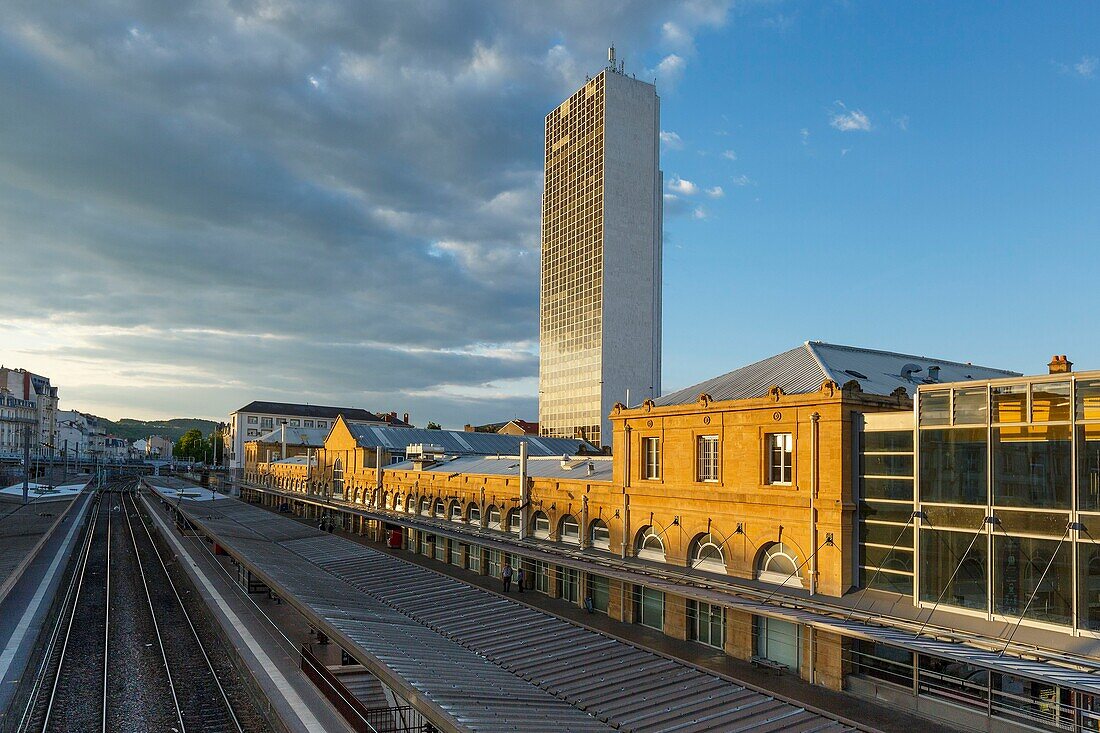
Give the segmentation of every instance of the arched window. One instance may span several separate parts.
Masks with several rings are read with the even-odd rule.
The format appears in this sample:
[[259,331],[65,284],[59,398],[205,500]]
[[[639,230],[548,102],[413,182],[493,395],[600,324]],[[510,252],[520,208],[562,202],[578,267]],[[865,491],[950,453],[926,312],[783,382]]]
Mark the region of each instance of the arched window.
[[548,517],[543,511],[536,511],[532,518],[531,526],[533,536],[540,539],[545,539],[549,538],[550,530],[550,522]]
[[472,524],[480,524],[481,514],[480,507],[475,503],[471,503],[467,506],[466,517],[467,521]]
[[343,487],[344,473],[341,459],[337,458],[333,463],[332,472],[332,483],[334,495],[343,495],[344,488]]
[[419,514],[426,516],[430,516],[431,512],[431,501],[429,497],[425,496],[420,498],[419,503]]
[[487,510],[488,527],[499,530],[501,527],[501,516],[500,509],[494,505],[490,505]]
[[453,501],[450,506],[449,515],[450,521],[463,522],[463,516],[462,505],[457,501]]
[[560,520],[559,531],[560,541],[575,544],[580,544],[580,529],[577,520],[571,515],[566,515]]
[[446,518],[446,505],[442,498],[436,500],[434,504],[433,515],[437,518]]
[[608,526],[602,519],[596,519],[591,522],[589,531],[590,537],[590,545],[595,548],[606,550],[610,550],[610,535]]
[[802,580],[797,571],[799,564],[796,554],[783,543],[774,543],[767,548],[761,556],[759,563],[757,575],[758,579],[768,582],[795,588],[803,588]]
[[721,546],[711,534],[705,534],[696,539],[693,543],[690,555],[691,559],[691,567],[710,572],[726,574],[726,565]]
[[517,534],[520,532],[522,519],[520,509],[514,509],[509,512],[508,519],[508,531]]
[[412,494],[408,494],[405,499],[404,510],[408,513],[413,513],[415,510],[416,502],[415,498]]
[[665,562],[665,549],[662,541],[660,537],[651,526],[647,526],[638,533],[635,545],[637,557],[660,562]]
[[395,511],[400,511],[404,506],[402,498],[399,494],[395,493],[392,497],[392,509]]

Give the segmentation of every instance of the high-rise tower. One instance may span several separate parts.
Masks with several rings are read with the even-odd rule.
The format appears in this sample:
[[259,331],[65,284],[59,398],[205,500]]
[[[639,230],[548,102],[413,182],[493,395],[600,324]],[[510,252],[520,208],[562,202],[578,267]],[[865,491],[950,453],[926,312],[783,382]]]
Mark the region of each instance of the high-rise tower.
[[625,75],[610,49],[608,66],[551,112],[545,120],[545,180],[542,211],[539,431],[548,436],[585,438],[597,445],[610,445],[611,432],[607,417],[616,401],[637,403],[660,394],[661,354],[662,175],[659,166],[659,100],[654,86]]

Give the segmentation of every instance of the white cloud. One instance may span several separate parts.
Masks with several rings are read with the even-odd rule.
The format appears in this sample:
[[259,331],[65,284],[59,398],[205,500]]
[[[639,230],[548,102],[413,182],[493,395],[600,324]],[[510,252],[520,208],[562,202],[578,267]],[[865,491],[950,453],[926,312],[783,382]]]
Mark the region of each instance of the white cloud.
[[837,100],[836,105],[840,108],[830,117],[830,125],[836,129],[843,132],[860,131],[869,131],[871,128],[871,123],[869,118],[865,113],[858,109],[850,110],[841,102]]
[[694,209],[692,213],[692,218],[699,220],[708,218],[708,214],[704,207],[700,206]]
[[707,195],[713,198],[720,198],[724,196],[724,192],[721,186],[715,186],[706,190]]
[[687,63],[685,59],[674,53],[666,56],[659,62],[653,74],[660,83],[670,86],[675,86],[683,76],[685,72]]
[[660,131],[660,140],[667,148],[671,149],[678,150],[683,148],[683,142],[680,136],[674,131]]
[[751,185],[755,185],[755,181],[754,181],[745,174],[741,174],[730,179],[734,185],[741,187],[745,187]]
[[901,131],[907,131],[909,127],[909,115],[903,115],[893,120],[895,124]]
[[802,145],[806,146],[809,142],[810,135],[810,131],[806,128],[800,128],[799,134]]
[[673,50],[690,53],[694,51],[694,40],[691,34],[679,24],[672,21],[667,21],[662,26],[661,34],[664,45]]
[[668,184],[669,190],[675,193],[690,196],[699,193],[699,187],[694,183],[689,180],[683,179],[678,176],[674,176]]
[[726,149],[728,150],[723,151],[721,155],[722,157],[731,161],[737,161],[737,156],[734,150],[730,149]]
[[1086,78],[1092,78],[1100,64],[1100,59],[1093,56],[1083,56],[1078,62],[1073,65],[1073,69],[1077,75]]

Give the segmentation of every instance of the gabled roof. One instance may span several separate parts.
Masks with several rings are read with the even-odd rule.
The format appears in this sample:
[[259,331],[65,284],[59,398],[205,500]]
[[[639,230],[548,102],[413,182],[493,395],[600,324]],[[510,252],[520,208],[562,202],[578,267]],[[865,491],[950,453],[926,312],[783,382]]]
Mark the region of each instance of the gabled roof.
[[397,426],[408,426],[404,421],[392,415],[381,415],[359,408],[340,407],[264,401],[254,401],[234,411],[236,413],[247,412],[276,415],[286,415],[310,418],[327,418],[334,419],[342,414],[347,420],[385,423]]
[[[322,447],[330,429],[324,428],[303,428],[287,426],[285,432],[286,441],[288,445],[307,447]],[[281,444],[283,439],[283,432],[280,427],[270,432],[245,442],[257,442]]]
[[[662,396],[654,401],[657,406],[688,404],[696,401],[701,393],[707,393],[716,401],[758,398],[766,395],[771,386],[779,386],[787,394],[811,393],[819,390],[823,381],[829,379],[841,386],[852,380],[857,381],[865,394],[888,395],[901,386],[911,397],[920,385],[934,382],[950,382],[1020,376],[1016,372],[900,353],[808,341],[794,349],[680,390]],[[938,376],[929,376],[937,371],[931,367],[938,367]]]
[[348,428],[360,447],[380,447],[393,452],[404,452],[410,444],[428,444],[441,446],[445,453],[453,455],[518,455],[520,441],[528,442],[528,456],[550,456],[575,455],[582,449],[595,454],[599,452],[594,446],[580,440],[527,435],[507,435],[495,433],[487,433],[378,426],[346,422]]

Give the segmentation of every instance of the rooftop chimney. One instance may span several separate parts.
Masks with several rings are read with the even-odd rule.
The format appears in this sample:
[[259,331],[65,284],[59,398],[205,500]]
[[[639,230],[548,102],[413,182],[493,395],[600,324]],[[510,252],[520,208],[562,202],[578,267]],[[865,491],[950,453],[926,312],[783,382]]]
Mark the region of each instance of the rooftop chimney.
[[1050,374],[1058,374],[1071,372],[1072,370],[1073,363],[1068,360],[1065,354],[1061,355],[1053,355],[1048,367]]

